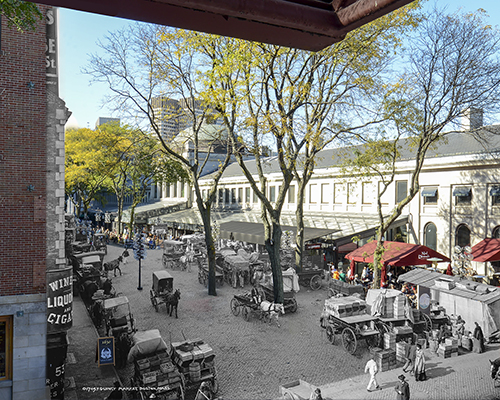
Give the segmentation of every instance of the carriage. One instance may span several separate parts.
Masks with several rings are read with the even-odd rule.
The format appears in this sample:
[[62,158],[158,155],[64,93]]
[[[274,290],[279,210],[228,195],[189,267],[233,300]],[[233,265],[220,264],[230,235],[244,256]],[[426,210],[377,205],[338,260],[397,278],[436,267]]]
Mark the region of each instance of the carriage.
[[316,268],[303,268],[296,272],[299,278],[299,282],[306,286],[310,287],[313,290],[319,290],[322,285],[322,281],[324,278],[324,273],[322,269]]
[[329,283],[328,294],[329,297],[332,297],[340,295],[345,296],[353,296],[358,295],[361,299],[365,299],[365,288],[361,285],[356,285],[345,282],[335,279],[330,279]]
[[[209,273],[208,266],[207,264],[200,262],[198,265],[198,277],[199,283],[205,286],[207,286]],[[224,276],[222,268],[216,265],[215,271],[215,275],[216,285],[219,287],[223,286],[224,282]]]
[[[283,303],[286,313],[294,313],[297,311],[298,305],[294,294],[299,291],[297,274],[293,268],[289,268],[288,270],[282,271],[283,285]],[[262,279],[254,282],[262,299],[269,301],[274,301],[274,288],[271,274],[269,273],[264,275]]]
[[164,268],[169,268],[173,269],[176,267],[180,267],[180,258],[185,255],[185,246],[183,242],[171,240],[164,240],[162,244],[163,250],[162,260],[162,264]]
[[325,329],[328,340],[333,344],[337,341],[336,335],[340,335],[342,345],[347,352],[351,354],[355,354],[359,340],[365,340],[368,347],[375,347],[379,345],[381,338],[381,333],[377,324],[378,318],[367,313],[366,310],[366,303],[357,297],[350,296],[338,298],[334,297],[325,300],[325,305],[320,320],[321,327]]
[[126,296],[120,296],[103,300],[103,312],[105,332],[110,335],[117,337],[124,333],[128,336],[136,332],[135,321],[131,311],[129,301]]
[[232,248],[222,248],[216,260],[217,264],[222,268],[225,282],[234,287],[240,286],[241,287],[250,283],[251,272],[250,271],[250,266],[251,262],[250,257],[244,257],[247,253],[243,250],[237,254]]
[[173,278],[168,271],[156,271],[152,273],[152,289],[150,289],[150,296],[151,302],[157,313],[159,310],[159,306],[163,304],[167,305],[167,300],[169,295],[173,294]]
[[[283,305],[274,303],[261,298],[261,302],[252,296],[251,292],[245,292],[245,293],[234,295],[230,303],[231,312],[237,317],[240,313],[247,322],[252,314],[256,315],[258,319],[264,322],[271,322],[272,314],[278,317],[279,313],[284,313],[285,309]],[[277,326],[280,327],[278,320],[276,319]]]

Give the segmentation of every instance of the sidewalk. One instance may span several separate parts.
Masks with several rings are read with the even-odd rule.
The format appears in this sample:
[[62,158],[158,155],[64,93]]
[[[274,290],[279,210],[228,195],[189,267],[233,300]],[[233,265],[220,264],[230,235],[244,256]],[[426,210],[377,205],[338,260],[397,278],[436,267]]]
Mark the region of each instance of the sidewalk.
[[96,361],[96,349],[98,334],[81,298],[79,297],[73,297],[73,326],[68,332],[68,337],[69,341],[67,361],[65,371],[65,377],[70,386],[65,389],[65,400],[88,400],[103,399],[111,392],[114,382],[119,379],[113,366],[103,366],[99,367]]
[[[396,399],[396,393],[394,389],[400,374],[404,374],[410,385],[411,400],[491,400],[500,398],[500,388],[494,388],[493,381],[490,377],[490,364],[488,359],[493,360],[500,357],[500,345],[496,344],[487,345],[487,351],[482,354],[471,353],[467,352],[455,357],[444,359],[426,349],[425,351],[427,374],[427,380],[423,382],[416,382],[413,376],[408,373],[403,373],[402,367],[378,373],[377,380],[382,389],[374,392],[368,392],[366,388],[369,378],[368,374],[354,377],[325,385],[319,386],[325,399],[349,400],[353,399],[380,400]],[[317,387],[311,384],[311,388]]]

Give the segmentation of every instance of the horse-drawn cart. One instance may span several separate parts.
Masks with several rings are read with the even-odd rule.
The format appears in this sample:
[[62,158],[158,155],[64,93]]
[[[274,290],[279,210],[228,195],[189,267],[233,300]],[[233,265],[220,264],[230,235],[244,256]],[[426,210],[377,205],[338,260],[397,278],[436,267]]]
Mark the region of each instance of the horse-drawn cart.
[[150,289],[150,299],[153,306],[158,313],[160,304],[165,304],[165,301],[169,294],[171,294],[173,290],[173,277],[166,271],[156,271],[152,273],[152,289]]
[[169,240],[165,240],[162,244],[163,249],[162,262],[164,268],[169,268],[173,269],[176,267],[180,267],[180,258],[185,255],[185,246],[183,242],[179,241]]
[[329,341],[334,344],[336,340],[336,335],[341,335],[341,341],[343,346],[348,353],[354,354],[360,340],[365,340],[369,347],[376,347],[380,341],[381,334],[377,326],[378,317],[369,315],[366,311],[366,303],[362,300],[356,297],[345,297],[337,298],[333,297],[325,300],[324,308],[320,320],[321,327],[326,329],[326,334]]
[[132,334],[136,331],[134,318],[131,311],[129,301],[126,296],[120,296],[107,299],[103,301],[104,324],[106,332],[107,333],[116,337],[123,333]]
[[296,272],[299,278],[299,282],[306,286],[310,287],[313,290],[319,290],[322,285],[322,281],[324,278],[324,274],[323,270],[316,268],[303,268]]
[[250,318],[250,315],[253,314],[257,316],[259,320],[266,322],[270,322],[273,317],[276,319],[276,323],[278,327],[280,326],[278,321],[279,315],[285,313],[285,307],[281,304],[277,304],[271,301],[268,301],[263,298],[257,298],[253,296],[250,291],[234,296],[230,303],[231,310],[233,315],[237,316],[241,313],[243,317],[247,322]]
[[333,297],[339,295],[348,296],[359,295],[363,300],[365,297],[365,288],[361,285],[356,285],[345,282],[335,279],[330,279],[328,293],[329,297]]
[[[300,290],[298,282],[298,278],[297,274],[293,268],[289,268],[288,270],[282,271],[283,285],[283,297],[284,295],[283,303],[286,313],[290,312],[293,313],[297,312],[298,305],[294,294]],[[274,290],[272,276],[269,272],[268,274],[263,276],[263,279],[255,283],[263,300],[274,301]]]
[[[208,269],[208,265],[202,262],[203,263],[199,263],[198,276],[199,283],[207,287],[209,273]],[[220,267],[216,265],[215,275],[216,285],[220,287],[223,286],[224,282],[224,275],[221,267]]]

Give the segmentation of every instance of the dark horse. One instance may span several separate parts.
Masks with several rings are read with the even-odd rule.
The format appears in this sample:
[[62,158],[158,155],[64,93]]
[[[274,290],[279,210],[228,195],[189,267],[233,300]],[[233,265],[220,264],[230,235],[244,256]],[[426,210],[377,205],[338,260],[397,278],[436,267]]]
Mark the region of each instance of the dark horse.
[[497,377],[498,372],[500,368],[500,358],[498,358],[493,361],[489,360],[491,367],[491,378],[494,379]]
[[168,312],[171,317],[175,308],[175,317],[178,318],[177,312],[179,299],[181,294],[179,289],[176,289],[174,293],[169,293],[165,298],[165,304]]

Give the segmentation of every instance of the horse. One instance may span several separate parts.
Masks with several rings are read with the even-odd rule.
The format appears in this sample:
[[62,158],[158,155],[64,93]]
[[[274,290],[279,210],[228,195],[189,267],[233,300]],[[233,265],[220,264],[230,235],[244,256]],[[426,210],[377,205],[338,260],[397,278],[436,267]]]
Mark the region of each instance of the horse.
[[178,307],[178,303],[180,298],[181,293],[179,289],[176,289],[174,293],[170,293],[165,296],[165,304],[170,317],[171,315],[175,308],[175,317],[178,318],[177,311]]
[[270,324],[273,319],[276,321],[276,326],[280,327],[279,321],[278,319],[280,314],[283,315],[285,314],[285,310],[283,304],[271,302],[264,300],[259,304],[259,306],[262,312],[269,317],[269,320]]
[[119,256],[118,258],[107,263],[104,263],[103,265],[105,272],[106,276],[108,276],[109,271],[114,271],[114,275],[116,278],[116,275],[117,269],[120,273],[120,277],[122,274],[122,272],[120,268],[120,264],[123,260],[123,256]]
[[489,360],[490,364],[491,377],[492,379],[496,379],[498,372],[499,374],[500,364],[500,358],[498,358],[493,361]]

